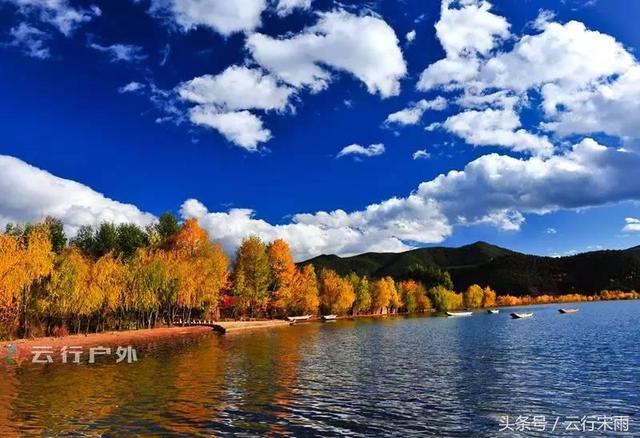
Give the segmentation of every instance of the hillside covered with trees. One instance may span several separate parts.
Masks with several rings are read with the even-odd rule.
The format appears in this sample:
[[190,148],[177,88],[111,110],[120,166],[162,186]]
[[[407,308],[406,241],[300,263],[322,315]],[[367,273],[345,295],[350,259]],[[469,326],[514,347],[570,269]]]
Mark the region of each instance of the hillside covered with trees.
[[339,273],[355,272],[360,275],[377,276],[391,276],[395,278],[416,278],[415,270],[429,270],[436,275],[440,272],[447,272],[456,288],[462,291],[473,284],[490,285],[500,295],[510,294],[515,296],[549,294],[555,295],[579,293],[593,295],[605,290],[640,290],[640,246],[624,250],[611,250],[590,252],[566,257],[545,257],[523,254],[482,242],[477,243],[457,248],[438,247],[417,249],[401,253],[368,253],[350,257],[340,257],[333,255],[323,255],[301,263],[301,265],[311,264],[318,268],[332,269]]

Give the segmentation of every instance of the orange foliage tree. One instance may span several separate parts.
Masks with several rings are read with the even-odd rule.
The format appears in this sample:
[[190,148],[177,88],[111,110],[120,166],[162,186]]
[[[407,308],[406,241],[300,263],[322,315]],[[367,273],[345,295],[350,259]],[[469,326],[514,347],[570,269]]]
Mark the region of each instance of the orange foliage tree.
[[297,271],[294,277],[292,292],[291,306],[289,308],[290,313],[294,315],[311,314],[317,314],[320,303],[318,284],[316,273],[313,265],[309,264],[304,266],[301,270]]
[[293,290],[293,286],[296,275],[296,267],[288,245],[284,239],[277,239],[268,246],[268,256],[272,282],[271,291],[272,309],[274,315],[286,315],[291,309],[294,303]]
[[342,315],[347,313],[351,309],[356,297],[352,284],[348,280],[341,277],[333,271],[325,269],[321,271],[320,280],[320,300],[322,309],[325,313]]

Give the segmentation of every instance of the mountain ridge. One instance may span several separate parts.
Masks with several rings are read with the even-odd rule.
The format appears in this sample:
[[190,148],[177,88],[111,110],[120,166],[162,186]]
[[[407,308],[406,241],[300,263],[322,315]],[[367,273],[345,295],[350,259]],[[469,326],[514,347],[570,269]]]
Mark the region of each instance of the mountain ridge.
[[556,257],[525,254],[482,241],[478,241],[471,244],[455,247],[440,246],[419,248],[397,253],[382,253],[370,252],[347,257],[341,257],[333,254],[321,255],[299,263],[299,265],[313,264],[316,269],[329,268],[342,275],[353,272],[375,278],[386,276],[404,279],[409,273],[410,267],[415,265],[432,266],[450,272],[455,288],[461,290],[475,283],[493,288],[500,294],[527,295],[573,293],[595,294],[605,289],[640,290],[640,245],[620,250],[596,250],[568,256]]

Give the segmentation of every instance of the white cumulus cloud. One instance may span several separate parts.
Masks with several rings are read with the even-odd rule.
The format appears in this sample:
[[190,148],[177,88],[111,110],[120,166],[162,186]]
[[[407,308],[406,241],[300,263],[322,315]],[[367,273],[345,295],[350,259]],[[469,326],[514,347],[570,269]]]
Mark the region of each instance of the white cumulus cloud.
[[415,40],[416,36],[416,31],[414,30],[410,30],[412,31],[407,32],[405,36],[407,43],[411,43]]
[[431,157],[431,155],[426,149],[422,149],[420,150],[416,150],[413,154],[412,156],[413,160],[427,159]]
[[217,112],[214,107],[206,106],[195,106],[190,111],[190,120],[195,124],[213,128],[220,132],[226,139],[238,146],[250,152],[257,152],[259,143],[267,142],[271,137],[271,133],[269,129],[264,128],[261,119],[250,112],[245,110],[232,112]]
[[295,87],[307,87],[316,92],[325,89],[331,80],[331,71],[326,67],[350,73],[364,83],[370,93],[379,93],[383,98],[399,94],[400,90],[399,80],[406,75],[406,65],[394,30],[382,19],[372,16],[359,16],[341,10],[319,14],[319,22],[295,35],[277,38],[258,33],[250,35],[247,40],[247,45],[253,57],[257,62],[282,80]]
[[367,157],[371,157],[380,155],[385,152],[385,148],[383,144],[379,143],[380,144],[372,144],[367,147],[362,146],[357,144],[352,144],[345,147],[338,153],[337,158],[343,157],[349,155],[353,155]]
[[[266,240],[282,237],[290,242],[297,261],[323,253],[347,255],[370,251],[400,251],[422,244],[440,242],[452,234],[455,226],[485,224],[509,231],[519,230],[528,214],[543,214],[558,210],[580,209],[631,200],[640,201],[640,181],[635,171],[640,165],[640,152],[635,149],[618,149],[601,145],[591,139],[585,139],[562,154],[546,157],[516,158],[498,154],[485,155],[469,163],[461,170],[453,170],[423,183],[406,197],[393,197],[351,212],[340,210],[295,214],[289,222],[275,225],[256,217],[252,209],[234,209],[224,212],[211,212],[201,203],[192,199],[186,201],[181,208],[183,218],[196,217],[209,232],[212,239],[221,241],[228,251],[233,252],[246,235],[256,234]],[[79,183],[59,178],[12,157],[0,156],[0,190],[7,195],[0,198],[0,224],[38,220],[47,215],[61,217],[68,230],[75,230],[81,225],[94,225],[102,221],[131,222],[146,225],[155,218],[133,206],[112,200]],[[630,229],[637,227],[636,218],[626,222]]]
[[[488,111],[480,112],[464,112],[449,119],[449,126],[459,121],[454,132],[474,144],[491,144],[508,147],[516,151],[541,151],[548,154],[551,148],[545,135],[536,135],[520,127],[519,118],[514,117],[514,112],[530,106],[529,97],[539,98],[543,119],[538,128],[560,138],[577,134],[588,135],[603,133],[618,137],[627,142],[640,139],[640,129],[635,116],[640,108],[640,65],[631,52],[612,36],[589,28],[583,23],[576,21],[559,23],[550,11],[541,11],[533,25],[527,28],[535,34],[518,36],[510,35],[508,22],[490,11],[490,3],[479,0],[468,0],[457,2],[443,0],[441,17],[436,25],[438,37],[448,56],[428,66],[423,72],[417,86],[421,90],[440,89],[453,93],[462,91],[462,96],[454,100],[464,109],[479,108]],[[462,128],[461,122],[470,123],[482,124],[478,133]],[[503,40],[508,37],[515,39],[512,49],[501,51]],[[490,116],[490,120],[480,120],[481,116]],[[509,124],[514,127],[510,130],[502,129]],[[493,134],[483,128],[497,130]]]
[[398,124],[404,126],[417,124],[421,119],[426,110],[431,110],[440,111],[446,109],[447,105],[447,100],[439,95],[438,97],[432,100],[427,100],[423,99],[416,103],[402,110],[389,114],[386,120],[386,124]]
[[38,222],[48,216],[53,216],[62,220],[69,235],[73,235],[82,224],[95,226],[104,221],[117,223],[130,222],[143,226],[150,224],[155,220],[153,215],[143,212],[133,205],[112,200],[84,185],[71,180],[60,178],[11,156],[0,155],[0,191],[5,194],[0,199],[0,226],[4,227],[8,223]]
[[472,53],[485,54],[492,50],[499,41],[508,38],[510,34],[509,29],[510,25],[505,18],[494,14],[490,12],[491,4],[487,1],[481,0],[477,1],[473,0],[456,1],[450,0],[443,0],[440,20],[435,24],[436,34],[449,58],[453,58]]
[[295,90],[290,87],[279,84],[275,78],[257,69],[234,65],[229,67],[217,75],[206,75],[195,78],[180,85],[177,90],[182,99],[202,105],[212,105],[222,111],[232,111],[246,109],[277,110],[283,110],[287,107],[290,98]]
[[485,155],[469,163],[460,171],[453,171],[421,184],[417,194],[436,201],[445,215],[462,223],[490,222],[499,225],[495,218],[502,215],[502,228],[518,229],[523,221],[523,214],[532,213],[541,214],[562,209],[575,209],[615,203],[627,200],[640,199],[640,181],[632,175],[638,174],[633,171],[640,163],[640,154],[637,150],[619,149],[604,146],[591,139],[584,139],[563,154],[546,157],[535,156],[527,159],[522,159],[496,154]]
[[253,153],[258,150],[258,144],[268,141],[271,137],[270,131],[264,127],[261,118],[248,110],[275,111],[283,111],[290,106],[289,101],[296,89],[279,83],[274,77],[256,68],[250,68],[243,66],[230,66],[218,75],[204,75],[181,84],[176,88],[181,100],[197,104],[190,109],[190,119],[193,123],[211,127],[217,130],[231,142]]
[[538,155],[548,156],[552,154],[554,149],[553,145],[546,136],[540,136],[532,134],[523,129],[519,129],[521,125],[520,120],[516,112],[511,109],[504,109],[498,110],[486,109],[481,111],[468,110],[449,117],[443,124],[444,128],[465,140],[469,144],[480,146],[490,146],[494,145],[506,147],[518,152],[526,152]]
[[370,251],[400,251],[412,248],[404,240],[427,242],[438,242],[451,233],[451,228],[444,217],[438,211],[437,207],[416,196],[403,199],[393,199],[368,206],[365,210],[348,213],[342,210],[295,215],[290,223],[275,225],[254,217],[254,212],[249,209],[232,209],[227,212],[209,212],[203,204],[193,199],[186,201],[181,208],[181,213],[184,218],[196,218],[203,227],[230,252],[234,252],[246,235],[255,234],[268,241],[277,238],[285,238],[290,244],[295,258],[298,262],[323,253],[350,255]]
[[312,0],[278,0],[276,9],[279,16],[283,17],[288,15],[298,9],[301,10],[307,10],[311,9]]
[[240,32],[251,32],[261,25],[261,16],[268,6],[266,0],[235,0],[231,1],[219,0],[151,0],[150,12],[154,15],[169,18],[184,30],[190,30],[197,27],[207,27],[225,36]]
[[625,218],[625,225],[622,230],[624,232],[640,232],[640,219],[636,218],[629,217]]

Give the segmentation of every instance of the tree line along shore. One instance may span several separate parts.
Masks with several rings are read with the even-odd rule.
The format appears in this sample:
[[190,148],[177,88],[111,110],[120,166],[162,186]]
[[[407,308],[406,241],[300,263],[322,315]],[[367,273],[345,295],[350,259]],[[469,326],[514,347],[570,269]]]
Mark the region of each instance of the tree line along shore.
[[238,248],[233,261],[193,218],[180,224],[174,215],[165,212],[156,223],[143,229],[135,224],[114,224],[105,222],[96,228],[88,226],[81,227],[74,238],[67,239],[61,221],[51,217],[35,225],[9,225],[0,236],[0,339],[10,339],[136,329],[169,326],[194,320],[277,318],[300,315],[349,315],[411,313],[560,302],[640,298],[637,292],[604,291],[596,295],[545,295],[517,297],[497,294],[488,286],[472,285],[462,292],[456,292],[447,272],[432,266],[413,266],[403,278],[370,278],[352,273],[342,276],[329,269],[316,270],[312,264],[296,266],[287,243],[283,238],[266,243],[256,236],[248,236]]

